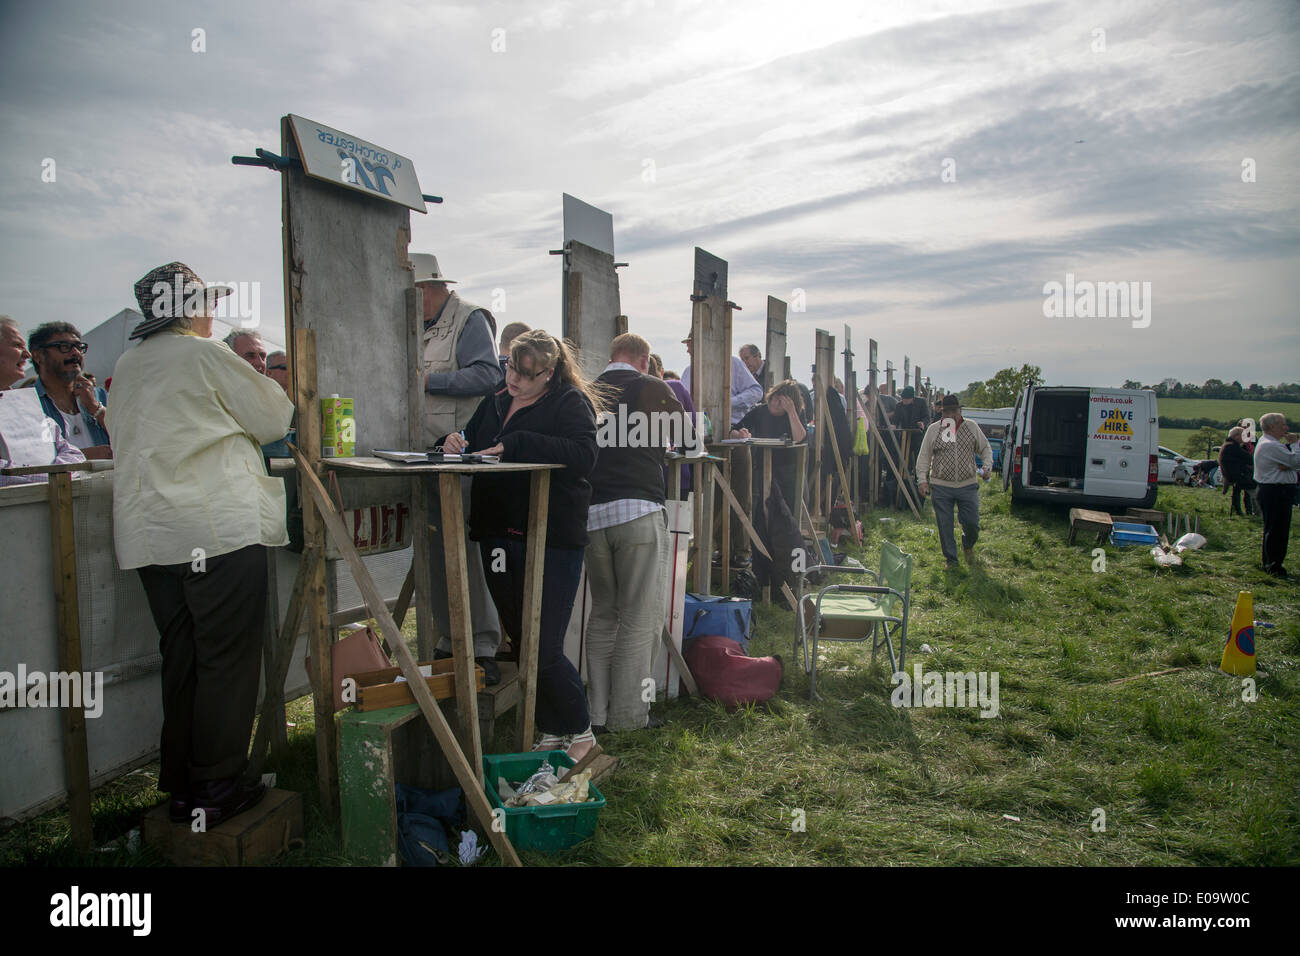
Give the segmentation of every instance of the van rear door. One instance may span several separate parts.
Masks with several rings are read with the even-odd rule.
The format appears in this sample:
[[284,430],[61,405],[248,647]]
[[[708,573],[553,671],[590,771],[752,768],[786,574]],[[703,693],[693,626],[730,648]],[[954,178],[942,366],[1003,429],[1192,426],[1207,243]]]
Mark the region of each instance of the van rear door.
[[1023,390],[1016,402],[1003,444],[1002,457],[1002,468],[1003,488],[1005,492],[1010,485],[1018,450],[1021,446],[1023,429],[1022,424],[1022,408],[1027,412],[1029,395],[1032,390],[1032,386]]
[[1147,492],[1148,461],[1154,426],[1151,420],[1151,393],[1145,390],[1090,388],[1088,433],[1084,488],[1085,495],[1126,498],[1142,498]]

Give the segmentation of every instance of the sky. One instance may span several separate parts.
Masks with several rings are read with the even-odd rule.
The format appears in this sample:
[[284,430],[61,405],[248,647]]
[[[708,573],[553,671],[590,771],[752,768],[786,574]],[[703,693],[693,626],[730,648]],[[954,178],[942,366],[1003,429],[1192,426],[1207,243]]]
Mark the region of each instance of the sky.
[[[805,306],[788,317],[795,377],[809,381],[815,330],[851,331],[861,380],[869,337],[880,342],[880,365],[909,356],[935,384],[955,390],[1008,366],[1040,365],[1048,384],[1117,385],[1126,379],[1279,383],[1298,380],[1297,274],[1300,263],[1300,6],[1292,2],[766,2],[410,2],[21,4],[0,2],[0,209],[4,220],[0,307],[26,330],[58,318],[87,329],[133,303],[132,284],[154,266],[179,258],[209,281],[257,283],[260,325],[271,339],[284,340],[279,174],[229,163],[232,155],[279,149],[279,117],[294,112],[410,157],[425,191],[446,199],[412,218],[412,252],[434,252],[465,298],[497,307],[497,320],[561,330],[561,200],[564,191],[613,214],[623,311],[673,370],[684,367],[695,246],[729,261],[734,343],[762,342],[768,295]],[[1045,286],[1137,282],[1131,308],[1050,312]]]

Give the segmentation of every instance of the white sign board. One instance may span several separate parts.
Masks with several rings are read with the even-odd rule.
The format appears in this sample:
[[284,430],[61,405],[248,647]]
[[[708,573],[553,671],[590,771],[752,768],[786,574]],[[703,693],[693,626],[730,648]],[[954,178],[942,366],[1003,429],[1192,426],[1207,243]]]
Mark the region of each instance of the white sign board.
[[583,202],[568,194],[562,194],[563,202],[564,243],[575,240],[614,257],[613,219],[611,214]]
[[422,213],[427,212],[416,173],[409,159],[335,129],[289,113],[290,122],[306,174],[378,198],[401,204]]

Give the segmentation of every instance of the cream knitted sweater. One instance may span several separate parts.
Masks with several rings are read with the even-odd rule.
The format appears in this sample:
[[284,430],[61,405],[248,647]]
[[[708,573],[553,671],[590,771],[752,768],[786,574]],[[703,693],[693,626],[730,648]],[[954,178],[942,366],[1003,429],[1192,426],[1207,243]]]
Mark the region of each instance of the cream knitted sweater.
[[976,481],[978,475],[974,456],[979,455],[982,461],[991,467],[992,450],[986,437],[977,424],[965,418],[952,434],[952,441],[944,440],[944,420],[940,419],[927,427],[917,458],[916,473],[918,482],[947,487],[963,487]]

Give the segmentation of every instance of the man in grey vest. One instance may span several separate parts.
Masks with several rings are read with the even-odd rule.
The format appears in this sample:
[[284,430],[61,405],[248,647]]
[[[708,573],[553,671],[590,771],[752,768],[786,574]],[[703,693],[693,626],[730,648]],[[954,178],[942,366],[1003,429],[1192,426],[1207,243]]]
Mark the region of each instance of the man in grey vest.
[[[464,429],[484,396],[494,394],[504,384],[495,349],[496,321],[488,310],[466,302],[447,287],[455,281],[444,278],[435,255],[411,254],[416,286],[422,293],[423,326],[421,371],[424,377],[423,432],[427,449],[441,436]],[[475,660],[484,669],[486,685],[498,685],[500,678],[495,656],[500,642],[500,626],[496,609],[487,590],[479,548],[475,544],[466,548]],[[446,601],[447,577],[442,542],[437,535],[430,548],[432,615],[440,636],[434,659],[450,657],[450,620]],[[462,477],[463,509],[468,518],[471,478]],[[435,493],[430,495],[430,516],[440,515],[440,504]]]

